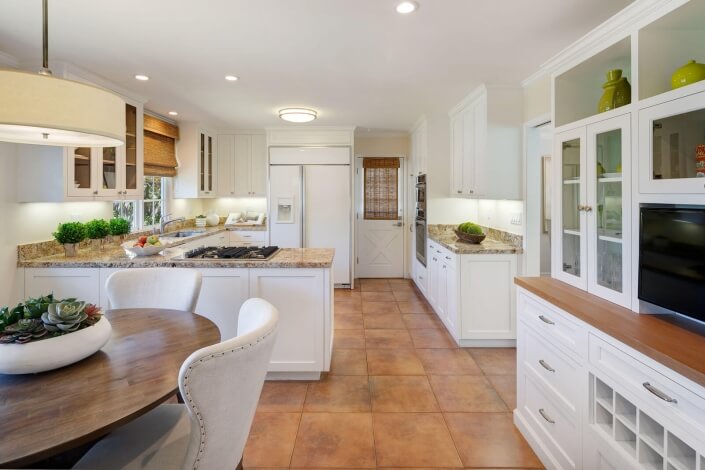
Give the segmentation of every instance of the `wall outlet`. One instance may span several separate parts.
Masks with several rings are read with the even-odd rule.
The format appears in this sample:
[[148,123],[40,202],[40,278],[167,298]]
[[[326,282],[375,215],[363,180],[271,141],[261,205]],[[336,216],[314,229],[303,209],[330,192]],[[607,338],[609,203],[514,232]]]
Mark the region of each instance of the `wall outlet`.
[[520,213],[516,213],[512,216],[511,223],[511,224],[516,225],[521,225],[522,223],[522,214]]

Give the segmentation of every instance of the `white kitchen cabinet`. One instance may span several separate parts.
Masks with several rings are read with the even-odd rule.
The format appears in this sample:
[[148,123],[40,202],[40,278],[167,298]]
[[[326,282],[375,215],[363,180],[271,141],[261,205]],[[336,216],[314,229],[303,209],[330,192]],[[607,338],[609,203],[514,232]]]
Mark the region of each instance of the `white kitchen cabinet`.
[[475,90],[450,111],[451,187],[450,196],[455,197],[474,197],[488,199],[521,199],[521,136],[523,95],[521,89],[511,87],[483,86]]
[[466,340],[514,340],[516,336],[515,289],[513,280],[517,273],[517,256],[513,254],[507,254],[483,255],[460,255],[460,303],[461,329],[460,338]]
[[705,157],[698,156],[697,152],[705,143],[702,132],[705,125],[705,91],[687,96],[643,109],[639,112],[639,184],[640,193],[705,194]]
[[426,118],[421,118],[413,127],[411,130],[411,152],[413,173],[416,175],[426,174],[428,169],[427,165],[428,157],[428,127]]
[[705,424],[705,389],[537,296],[523,289],[518,289],[517,406],[514,422],[548,469],[626,469],[637,468],[678,470],[703,468],[705,461],[705,441],[701,438]]
[[242,305],[249,297],[249,270],[245,268],[232,268],[228,269],[216,268],[198,268],[202,275],[202,286],[196,309],[197,313],[208,318],[218,326],[221,334],[221,341],[237,336],[237,326],[239,310]]
[[124,97],[126,103],[126,136],[124,145],[117,147],[94,148],[84,147],[79,148],[24,145],[18,147],[17,179],[28,183],[17,185],[17,202],[76,202],[80,201],[132,199],[140,198],[143,191],[144,162],[143,145],[143,104]]
[[179,163],[178,172],[174,180],[174,198],[213,198],[217,197],[218,165],[216,151],[216,138],[211,132],[197,125],[191,124],[185,124],[180,127],[180,137],[176,147],[177,158]]
[[427,244],[427,252],[426,256],[427,260],[427,267],[428,277],[426,297],[430,304],[435,307],[438,302],[439,286],[440,270],[441,262],[435,254],[437,248],[435,242],[429,241]]
[[75,298],[100,306],[100,281],[99,270],[95,268],[35,268],[25,269],[24,288],[24,298],[36,297],[53,293],[56,299]]
[[231,230],[228,231],[229,241],[229,246],[262,246],[266,245],[267,231],[245,231]]
[[517,255],[513,254],[482,255],[455,254],[431,239],[427,246],[428,271],[427,290],[423,293],[453,338],[462,346],[512,346],[516,337],[516,318],[513,280],[517,273]]
[[266,197],[267,167],[266,136],[263,134],[225,134],[218,136],[218,161],[219,173],[218,196],[223,197]]
[[[221,339],[230,338],[237,335],[237,323],[240,306],[249,298],[258,297],[270,302],[279,310],[280,322],[269,371],[276,378],[303,379],[317,379],[320,372],[329,370],[331,361],[333,320],[333,285],[329,269],[319,268],[234,268],[197,268],[202,274],[203,283],[195,312],[212,320],[221,331]],[[105,281],[113,273],[124,268],[24,268],[24,297],[34,297],[54,292],[56,298],[75,297],[108,309]],[[209,238],[193,241],[202,244]]]
[[631,120],[628,114],[558,133],[555,137],[554,164],[554,212],[552,225],[553,233],[553,276],[576,287],[583,289],[618,304],[629,307],[631,303],[631,229],[631,189],[630,166],[631,144]]
[[428,286],[427,271],[427,267],[422,264],[414,256],[413,263],[414,267],[413,272],[413,278],[415,283],[417,287],[422,293],[426,297],[428,297]]
[[250,274],[250,296],[265,298],[279,310],[279,333],[272,355],[269,372],[305,371],[322,371],[327,360],[328,348],[324,348],[324,344],[330,344],[323,338],[331,320],[330,303],[330,290],[326,289],[325,270],[297,269],[251,269]]

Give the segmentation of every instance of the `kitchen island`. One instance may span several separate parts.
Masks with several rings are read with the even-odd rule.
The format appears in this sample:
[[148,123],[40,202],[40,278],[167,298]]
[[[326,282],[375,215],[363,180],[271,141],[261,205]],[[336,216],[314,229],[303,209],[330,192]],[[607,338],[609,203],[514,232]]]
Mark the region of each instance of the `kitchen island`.
[[334,249],[282,249],[268,260],[223,260],[183,259],[183,253],[197,245],[217,245],[227,231],[219,225],[169,247],[160,255],[130,259],[117,244],[99,252],[82,249],[76,258],[67,258],[60,254],[27,258],[32,249],[21,245],[18,266],[21,271],[25,298],[53,292],[57,297],[77,297],[109,309],[105,287],[106,280],[114,272],[124,269],[154,267],[181,267],[197,269],[204,277],[196,312],[212,320],[219,328],[223,340],[237,335],[237,319],[240,306],[248,298],[259,297],[267,300],[277,307],[280,313],[280,326],[269,369],[268,378],[301,379],[317,379],[321,372],[329,371],[333,337],[333,285],[331,272],[334,256]]

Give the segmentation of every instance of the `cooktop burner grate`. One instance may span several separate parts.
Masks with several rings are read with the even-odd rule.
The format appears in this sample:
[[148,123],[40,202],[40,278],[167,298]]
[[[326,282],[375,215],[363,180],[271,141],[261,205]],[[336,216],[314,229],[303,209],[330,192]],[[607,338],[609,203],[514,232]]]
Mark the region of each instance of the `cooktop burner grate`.
[[184,257],[190,259],[236,260],[266,260],[272,257],[280,248],[276,246],[269,246],[267,247],[203,247],[195,249],[185,253]]

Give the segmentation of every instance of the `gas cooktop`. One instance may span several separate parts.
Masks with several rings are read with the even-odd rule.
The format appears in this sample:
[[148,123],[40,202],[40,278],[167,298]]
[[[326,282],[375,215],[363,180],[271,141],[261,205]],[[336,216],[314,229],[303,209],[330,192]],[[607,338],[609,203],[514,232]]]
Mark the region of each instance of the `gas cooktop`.
[[275,246],[269,246],[265,247],[202,247],[184,253],[183,258],[188,259],[217,260],[269,260],[279,251],[279,247]]

